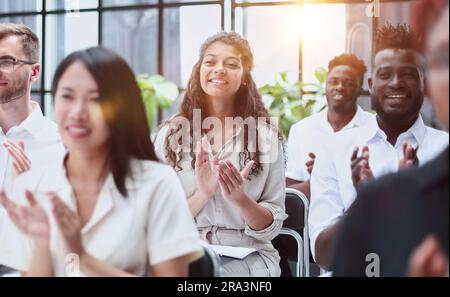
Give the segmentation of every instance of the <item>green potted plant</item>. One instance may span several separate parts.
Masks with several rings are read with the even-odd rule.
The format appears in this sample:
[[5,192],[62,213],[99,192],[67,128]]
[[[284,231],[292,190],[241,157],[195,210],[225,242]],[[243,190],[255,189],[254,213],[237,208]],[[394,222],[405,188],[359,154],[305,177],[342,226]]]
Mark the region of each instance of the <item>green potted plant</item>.
[[288,137],[291,126],[300,120],[310,116],[314,111],[321,110],[326,106],[322,104],[320,99],[324,97],[325,93],[325,83],[327,72],[325,68],[317,68],[315,72],[315,77],[318,81],[314,83],[307,83],[302,81],[292,82],[288,81],[286,72],[281,72],[277,77],[275,84],[267,84],[259,89],[260,93],[263,97],[266,107],[269,109],[271,116],[278,118],[278,123],[280,128],[286,137]]
[[145,108],[149,126],[151,130],[154,123],[159,107],[161,109],[167,109],[171,108],[176,99],[178,98],[179,92],[177,85],[172,82],[166,81],[164,77],[160,75],[155,75],[141,74],[137,76],[138,87],[140,87]]

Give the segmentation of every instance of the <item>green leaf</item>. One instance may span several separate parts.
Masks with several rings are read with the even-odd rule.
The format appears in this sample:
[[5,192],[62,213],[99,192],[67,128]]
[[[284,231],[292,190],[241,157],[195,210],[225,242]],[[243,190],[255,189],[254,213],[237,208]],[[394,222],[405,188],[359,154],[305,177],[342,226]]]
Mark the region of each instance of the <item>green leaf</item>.
[[328,74],[326,69],[322,67],[320,67],[316,69],[314,74],[316,78],[319,82],[321,84],[325,83],[327,75]]
[[179,92],[177,85],[171,82],[165,80],[163,76],[159,75],[154,75],[150,76],[147,74],[138,74],[136,78],[138,85],[141,91],[142,99],[144,103],[146,113],[148,122],[150,127],[153,123],[159,108],[163,109],[167,109],[171,107],[176,99],[178,98]]
[[279,75],[281,81],[283,82],[287,82],[287,72],[281,72]]

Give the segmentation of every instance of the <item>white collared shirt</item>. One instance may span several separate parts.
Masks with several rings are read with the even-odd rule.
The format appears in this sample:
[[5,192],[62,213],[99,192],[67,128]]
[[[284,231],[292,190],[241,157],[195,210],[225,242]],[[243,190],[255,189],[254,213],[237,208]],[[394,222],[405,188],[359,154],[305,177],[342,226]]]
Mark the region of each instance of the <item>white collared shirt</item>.
[[420,115],[412,127],[398,137],[396,144],[392,146],[387,140],[386,134],[379,127],[375,116],[366,125],[355,129],[340,132],[330,138],[330,142],[326,153],[317,158],[315,164],[311,178],[311,204],[309,218],[309,225],[311,244],[311,251],[315,257],[315,242],[320,232],[336,222],[351,205],[356,197],[356,191],[352,183],[350,161],[353,150],[357,145],[360,149],[366,144],[369,149],[369,164],[375,178],[379,178],[385,174],[397,172],[399,162],[403,157],[402,144],[407,141],[415,148],[419,146],[417,153],[420,166],[433,159],[449,145],[449,137],[447,133],[425,126]]
[[[24,147],[25,153],[31,162],[31,167],[37,169],[47,165],[50,161],[57,160],[61,160],[65,153],[65,149],[58,132],[57,125],[52,121],[44,117],[40,107],[36,102],[32,101],[33,110],[29,116],[18,126],[14,126],[5,134],[0,126],[0,189],[3,189],[7,194],[11,194],[13,185],[13,171],[12,158],[3,144],[9,140],[17,144],[20,141],[24,141]],[[2,222],[6,216],[4,209],[0,206],[0,235],[2,232]]]
[[[90,255],[117,268],[139,276],[145,275],[149,267],[174,258],[189,254],[191,262],[200,257],[203,253],[198,234],[185,198],[183,189],[173,169],[169,166],[152,161],[132,160],[131,169],[134,179],[127,177],[126,182],[128,197],[123,197],[115,185],[112,173],[109,174],[101,190],[94,210],[91,217],[81,231],[84,247]],[[46,192],[53,191],[75,212],[77,203],[71,186],[67,179],[64,167],[61,163],[50,166],[40,173],[37,179],[26,173],[18,177],[14,190],[15,194],[14,198],[23,201],[25,188],[32,190],[48,213],[51,227],[51,252],[55,276],[67,275],[68,260],[63,240],[54,219]],[[0,263],[21,271],[26,271],[30,265],[32,245],[29,239],[24,238],[10,221],[5,226],[5,235],[0,238]]]
[[[326,146],[327,139],[335,133],[327,118],[328,108],[320,112],[302,120],[292,126],[289,135],[287,150],[287,168],[286,177],[298,181],[306,181],[310,179],[310,177],[305,164],[309,159],[308,153],[313,152],[316,156],[320,155],[320,151]],[[352,119],[341,131],[361,126],[365,124],[374,115],[363,110],[361,107],[357,106],[357,111]]]
[[47,165],[49,161],[61,159],[64,155],[65,149],[58,132],[57,125],[52,121],[44,117],[40,107],[37,103],[32,101],[33,111],[20,125],[13,127],[5,134],[0,126],[0,187],[8,193],[11,193],[13,182],[13,173],[12,158],[6,149],[3,144],[9,140],[17,144],[20,141],[24,141],[25,152],[30,161],[33,168],[41,167]]

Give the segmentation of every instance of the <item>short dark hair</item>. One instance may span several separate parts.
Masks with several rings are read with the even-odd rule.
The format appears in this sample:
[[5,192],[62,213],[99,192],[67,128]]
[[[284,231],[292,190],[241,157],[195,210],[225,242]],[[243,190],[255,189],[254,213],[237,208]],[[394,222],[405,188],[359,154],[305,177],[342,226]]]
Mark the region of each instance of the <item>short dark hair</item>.
[[367,68],[363,60],[359,59],[356,55],[347,53],[345,53],[338,56],[336,56],[330,61],[329,62],[328,67],[328,71],[330,71],[334,68],[341,65],[345,65],[350,67],[356,71],[359,77],[361,82],[363,82],[365,73],[367,70]]
[[400,24],[394,25],[387,23],[376,31],[375,44],[375,54],[385,49],[404,49],[408,50],[411,49],[415,50],[415,37],[414,33],[409,25],[405,24]]
[[64,59],[58,67],[53,78],[52,93],[55,96],[60,79],[69,66],[77,62],[81,62],[95,79],[100,93],[100,102],[104,118],[110,130],[109,149],[107,163],[111,169],[116,186],[123,196],[128,196],[125,184],[126,177],[132,175],[130,164],[132,158],[156,161],[158,160],[152,143],[150,139],[150,132],[140,91],[134,73],[124,59],[111,50],[101,47],[93,47],[85,50],[75,52]]
[[5,23],[3,24],[0,23],[0,41],[10,36],[17,36],[21,38],[23,52],[27,59],[31,60],[33,62],[38,63],[40,58],[40,49],[39,40],[36,34],[28,27],[22,24]]

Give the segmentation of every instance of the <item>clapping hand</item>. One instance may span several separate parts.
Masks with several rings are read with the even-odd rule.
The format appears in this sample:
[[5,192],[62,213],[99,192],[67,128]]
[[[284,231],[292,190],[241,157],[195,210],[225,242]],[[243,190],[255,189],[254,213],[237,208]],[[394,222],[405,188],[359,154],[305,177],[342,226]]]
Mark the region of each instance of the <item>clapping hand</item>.
[[369,164],[369,149],[366,145],[362,149],[362,154],[359,158],[358,155],[359,147],[355,148],[351,157],[351,162],[352,180],[355,187],[360,184],[368,181],[373,179],[373,174]]
[[238,171],[231,161],[227,160],[228,161],[220,161],[218,166],[219,182],[220,187],[223,193],[225,198],[231,202],[238,202],[248,196],[245,192],[245,182],[249,175],[254,164],[253,160],[247,163],[247,164],[241,172]]
[[317,156],[313,153],[311,152],[308,154],[309,158],[307,162],[305,164],[307,168],[308,173],[309,173],[311,176],[314,165],[316,157]]
[[13,178],[15,178],[19,175],[31,169],[31,162],[25,153],[24,146],[24,142],[19,140],[18,145],[11,141],[8,141],[3,144],[4,148],[5,147],[12,158],[13,170]]
[[417,165],[418,165],[419,162],[417,156],[418,145],[415,150],[412,145],[408,143],[403,143],[403,159],[400,160],[399,165],[399,169],[406,169],[412,166]]
[[49,221],[46,213],[40,204],[36,200],[33,194],[28,190],[25,195],[29,205],[25,206],[19,205],[9,199],[4,191],[0,191],[0,202],[7,212],[10,218],[17,228],[35,240],[43,240],[48,242],[50,235],[50,230]]
[[82,241],[81,236],[82,223],[77,213],[73,212],[55,193],[49,193],[49,197],[52,203],[53,207],[53,212],[55,219],[69,251],[76,254],[81,257],[85,252]]
[[201,142],[197,142],[196,152],[195,169],[195,174],[198,191],[199,194],[206,199],[211,199],[211,198],[217,190],[219,186],[216,167],[218,163],[218,158],[213,156],[210,150],[210,146],[207,139],[203,138]]

